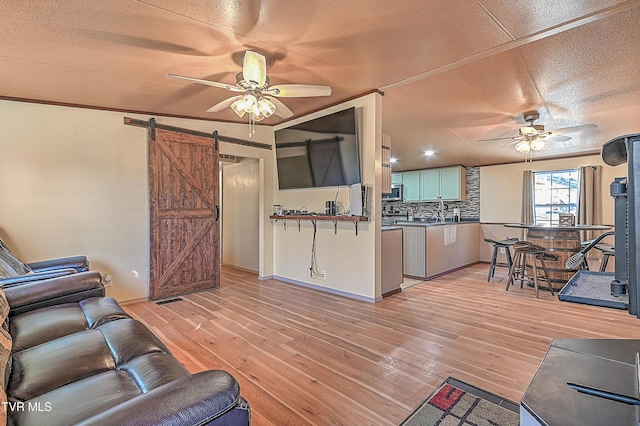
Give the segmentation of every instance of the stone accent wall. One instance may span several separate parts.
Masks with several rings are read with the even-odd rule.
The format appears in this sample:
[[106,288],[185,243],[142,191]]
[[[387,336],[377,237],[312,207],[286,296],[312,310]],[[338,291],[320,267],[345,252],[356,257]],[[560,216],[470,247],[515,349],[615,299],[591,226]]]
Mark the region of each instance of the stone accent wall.
[[[445,202],[446,215],[447,219],[453,217],[453,208],[460,208],[462,219],[471,219],[469,218],[479,219],[480,215],[480,167],[466,167],[466,201]],[[383,201],[383,210],[397,212],[406,212],[408,208],[412,208],[414,212],[414,217],[419,218],[423,216],[430,218],[435,217],[435,213],[438,207],[439,203],[435,202],[410,202],[406,203],[399,201]]]

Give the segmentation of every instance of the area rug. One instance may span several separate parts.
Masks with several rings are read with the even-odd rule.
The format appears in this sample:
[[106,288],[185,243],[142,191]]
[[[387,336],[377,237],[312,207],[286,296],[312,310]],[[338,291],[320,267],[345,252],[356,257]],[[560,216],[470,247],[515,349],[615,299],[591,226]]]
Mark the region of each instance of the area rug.
[[499,396],[485,391],[450,377],[431,394],[407,419],[402,422],[400,426],[455,426],[459,425],[480,426],[519,426],[519,406],[514,403]]

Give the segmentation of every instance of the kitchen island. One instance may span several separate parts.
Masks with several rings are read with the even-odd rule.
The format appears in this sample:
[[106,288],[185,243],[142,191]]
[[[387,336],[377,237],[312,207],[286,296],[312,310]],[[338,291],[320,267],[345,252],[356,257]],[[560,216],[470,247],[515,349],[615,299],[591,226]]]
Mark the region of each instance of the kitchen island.
[[406,221],[402,220],[396,221],[396,225],[403,228],[403,238],[404,276],[417,279],[430,279],[478,262],[480,259],[479,250],[480,228],[479,219],[468,219],[461,222]]

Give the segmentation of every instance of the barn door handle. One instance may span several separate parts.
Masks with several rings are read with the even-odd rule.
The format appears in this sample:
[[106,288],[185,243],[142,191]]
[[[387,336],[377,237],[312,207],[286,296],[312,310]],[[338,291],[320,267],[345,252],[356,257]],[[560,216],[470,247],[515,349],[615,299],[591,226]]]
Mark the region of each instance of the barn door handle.
[[219,220],[220,214],[220,210],[218,205],[216,205],[215,208],[216,214],[215,221],[217,222]]

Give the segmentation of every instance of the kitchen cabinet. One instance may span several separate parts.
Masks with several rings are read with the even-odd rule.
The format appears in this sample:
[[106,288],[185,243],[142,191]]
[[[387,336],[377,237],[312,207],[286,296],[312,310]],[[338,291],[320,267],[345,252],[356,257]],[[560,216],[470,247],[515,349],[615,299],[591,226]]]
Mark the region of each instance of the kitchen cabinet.
[[426,278],[426,262],[425,264],[426,252],[425,227],[421,226],[402,226],[403,232],[403,274],[407,276],[422,278]]
[[427,201],[438,200],[440,196],[441,176],[440,169],[429,169],[420,171],[420,201]]
[[432,202],[441,200],[446,201],[453,201],[464,200],[465,196],[465,187],[466,177],[465,168],[460,166],[453,166],[451,167],[403,172],[401,177],[395,177],[398,182],[393,181],[394,177],[392,174],[392,183],[400,183],[400,178],[403,185],[404,197],[404,202],[411,202],[428,201]]
[[381,267],[381,296],[385,297],[401,291],[401,285],[403,281],[403,229],[398,227],[388,228],[382,230],[381,249],[382,258]]
[[428,225],[411,225],[403,226],[403,255],[404,275],[410,277],[428,279],[480,261],[479,241],[480,237],[480,224],[475,222],[469,223],[459,223]]
[[443,200],[465,200],[466,178],[466,172],[464,167],[458,166],[450,167],[440,169],[440,198]]
[[458,261],[458,228],[465,225],[441,225],[426,228],[427,251],[426,263],[427,277],[431,277],[457,268],[461,266]]
[[403,200],[406,202],[412,202],[421,201],[420,186],[420,177],[421,171],[412,171],[410,172],[403,172]]
[[446,168],[430,169],[421,171],[421,201],[453,201],[464,200],[465,196],[465,189],[466,177],[465,168],[460,166],[455,166]]
[[401,172],[397,173],[392,173],[391,176],[391,183],[394,184],[403,184],[403,173]]
[[479,223],[468,223],[458,227],[458,250],[457,248],[458,265],[463,266],[478,262],[480,261],[480,227]]

